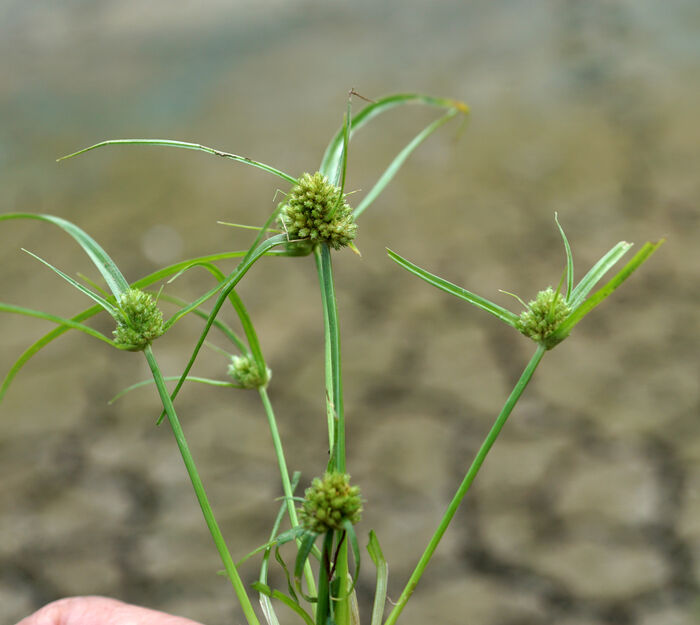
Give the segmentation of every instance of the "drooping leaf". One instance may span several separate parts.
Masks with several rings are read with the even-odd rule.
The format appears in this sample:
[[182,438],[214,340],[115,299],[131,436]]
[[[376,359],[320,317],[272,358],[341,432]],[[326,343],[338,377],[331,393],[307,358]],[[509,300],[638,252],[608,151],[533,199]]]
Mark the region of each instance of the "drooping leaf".
[[[394,108],[412,103],[417,103],[444,109],[455,109],[466,114],[470,109],[463,103],[455,100],[444,98],[438,98],[415,93],[404,93],[383,97],[369,104],[353,117],[349,132],[350,139],[360,129],[376,117]],[[329,143],[323,157],[319,171],[330,178],[339,168],[339,162],[342,158],[342,154],[345,128],[341,127]]]
[[[3,303],[0,302],[0,312],[4,312],[17,314],[47,320],[70,329],[74,329],[82,332],[100,340],[114,347],[118,347],[115,342],[96,330],[88,326],[71,319],[69,319],[48,313],[27,308]],[[0,394],[0,400],[6,389],[4,384]]]
[[390,258],[410,272],[432,285],[448,293],[466,301],[488,312],[514,328],[518,316],[496,304],[469,291],[434,275],[412,263],[391,250],[387,249],[387,252]]
[[[235,388],[241,388],[243,387],[232,382],[229,382],[194,376],[188,376],[185,381],[206,384],[211,386]],[[133,384],[123,389],[108,401],[108,404],[112,404],[130,392],[137,389],[154,384],[154,380],[144,380]],[[180,376],[165,376],[162,378],[166,381],[176,381],[180,379]]]
[[104,278],[110,290],[117,298],[129,289],[128,283],[114,262],[98,243],[80,228],[68,221],[51,215],[24,213],[8,213],[0,216],[0,221],[15,219],[31,219],[43,221],[54,224],[61,228],[73,238],[83,249],[93,262]]
[[48,262],[37,255],[27,250],[22,250],[48,267],[79,291],[91,298],[114,318],[116,319],[119,313],[118,309],[102,297],[84,286]]
[[459,112],[455,109],[452,109],[426,127],[396,156],[371,190],[365,196],[355,209],[353,213],[356,219],[371,204],[386,187],[416,148],[421,144],[434,132],[452,118]]
[[213,155],[243,163],[266,171],[294,184],[296,179],[281,171],[273,167],[247,157],[225,152],[199,144],[187,142],[171,140],[153,139],[117,139],[104,141],[98,143],[57,159],[59,161],[66,160],[104,146],[125,145],[146,145],[171,147],[201,151]]

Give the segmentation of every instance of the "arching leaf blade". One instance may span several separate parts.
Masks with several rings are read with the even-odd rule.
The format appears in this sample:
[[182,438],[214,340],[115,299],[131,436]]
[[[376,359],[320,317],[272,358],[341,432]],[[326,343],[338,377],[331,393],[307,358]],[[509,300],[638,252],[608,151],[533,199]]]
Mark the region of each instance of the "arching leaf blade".
[[77,226],[68,221],[56,216],[42,214],[20,213],[0,214],[0,221],[15,219],[33,219],[51,223],[61,228],[79,244],[90,258],[102,275],[112,293],[117,297],[129,289],[128,283],[112,259],[98,243]]
[[32,252],[22,249],[27,253],[54,271],[58,275],[78,290],[92,299],[114,318],[117,318],[118,310],[111,304],[101,296],[95,293],[66,274],[48,262]]
[[554,340],[561,337],[562,339],[568,335],[573,327],[610,295],[642,264],[664,243],[664,239],[655,243],[647,242],[623,268],[607,283],[594,294],[587,299],[564,320],[552,335]]
[[[445,109],[456,109],[465,114],[469,112],[469,107],[462,102],[446,98],[440,98],[414,93],[400,93],[381,98],[369,104],[353,117],[350,129],[350,138],[365,125],[379,115],[399,106],[414,103]],[[329,143],[322,159],[319,171],[330,179],[334,172],[338,170],[338,165],[342,155],[344,135],[345,130],[342,126]]]
[[387,248],[388,255],[398,264],[410,272],[432,285],[446,292],[470,303],[493,315],[514,328],[518,316],[511,312],[492,302],[428,272],[414,264]]
[[431,123],[425,128],[403,149],[402,149],[372,188],[358,205],[353,213],[356,219],[379,195],[394,177],[403,164],[417,147],[421,144],[434,132],[452,118],[459,112],[455,109],[451,109],[447,113]]
[[599,260],[587,273],[576,286],[572,291],[571,300],[568,305],[574,310],[581,305],[589,293],[602,278],[627,252],[632,246],[632,244],[624,241],[620,241]]
[[295,178],[271,166],[247,157],[215,149],[210,147],[195,143],[181,141],[162,139],[115,139],[103,141],[98,143],[57,159],[57,161],[66,160],[104,146],[125,145],[145,145],[171,147],[200,151],[213,155],[232,160],[255,167],[277,176],[293,184],[297,182]]

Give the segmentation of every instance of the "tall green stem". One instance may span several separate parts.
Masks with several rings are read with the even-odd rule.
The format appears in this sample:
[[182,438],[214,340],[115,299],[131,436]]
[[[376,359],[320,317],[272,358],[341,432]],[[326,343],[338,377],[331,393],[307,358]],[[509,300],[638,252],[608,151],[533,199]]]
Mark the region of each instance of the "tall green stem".
[[486,457],[517,402],[531,379],[546,350],[544,346],[538,345],[536,352],[532,357],[504,405],[499,415],[480,448],[476,456],[448,507],[440,523],[407,583],[399,599],[392,610],[384,625],[393,625],[398,618],[417,585],[426,567],[462,501],[479,471]]
[[147,346],[143,351],[150,368],[177,444],[207,525],[242,608],[249,625],[260,625],[246,592],[245,588],[226,545],[222,534],[216,521],[194,462],[161,372],[151,348]]
[[316,625],[326,625],[331,614],[330,583],[330,571],[333,540],[333,530],[325,532],[323,544],[319,575],[319,586],[316,609]]
[[323,305],[325,333],[326,357],[326,386],[329,427],[329,439],[331,454],[329,465],[329,470],[335,470],[339,472],[345,472],[345,429],[341,371],[340,340],[337,306],[335,295],[330,250],[326,243],[316,247],[314,252],[317,265]]
[[[314,252],[317,265],[324,315],[326,359],[326,385],[329,432],[329,444],[331,453],[327,470],[344,473],[346,469],[345,438],[345,429],[341,364],[340,336],[337,306],[334,287],[330,248],[326,243],[315,248]],[[347,625],[349,621],[348,565],[347,540],[340,545],[335,575],[339,582],[338,586],[340,599],[334,604],[335,621],[337,625]],[[342,532],[337,532],[338,541]]]
[[[281,440],[277,426],[275,417],[271,403],[265,387],[259,387],[258,391],[262,400],[267,417],[270,430],[273,441],[273,445],[277,459],[288,513],[292,527],[297,527],[299,524],[293,497],[293,489],[291,485]],[[312,570],[308,559],[304,568],[309,594],[316,595],[316,589]]]

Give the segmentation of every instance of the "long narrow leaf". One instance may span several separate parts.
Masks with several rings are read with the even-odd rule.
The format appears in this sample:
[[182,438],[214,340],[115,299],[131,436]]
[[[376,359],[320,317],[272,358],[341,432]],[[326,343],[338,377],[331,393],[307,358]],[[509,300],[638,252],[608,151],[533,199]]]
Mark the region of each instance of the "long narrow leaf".
[[180,141],[156,139],[119,139],[103,141],[73,153],[57,159],[59,161],[69,159],[100,147],[114,145],[147,145],[173,147],[201,151],[213,155],[250,165],[273,174],[293,184],[296,183],[296,179],[281,171],[273,167],[247,157],[225,152],[199,144]]
[[[243,388],[235,383],[194,376],[188,376],[186,380],[188,382],[192,382],[201,383],[213,386],[224,387]],[[133,384],[123,389],[107,402],[108,404],[112,404],[125,395],[132,391],[155,383],[154,380],[145,380]],[[180,376],[163,376],[164,381],[175,381],[179,380]]]
[[[419,103],[438,108],[449,109],[456,109],[465,114],[469,111],[468,106],[461,102],[445,98],[438,98],[416,93],[404,93],[384,97],[371,103],[354,116],[350,130],[350,139],[360,129],[375,117],[396,107],[411,103]],[[342,156],[344,127],[341,127],[328,145],[323,157],[319,171],[330,178],[338,168],[338,164]]]
[[[0,312],[12,313],[47,320],[65,327],[69,329],[75,329],[107,343],[115,347],[118,347],[114,341],[93,328],[70,319],[65,318],[48,313],[27,308],[3,303],[0,303]],[[0,400],[7,389],[5,383],[0,392]]]
[[405,259],[391,250],[387,249],[388,255],[398,264],[410,272],[432,285],[444,291],[468,302],[486,311],[495,316],[509,325],[515,327],[518,316],[504,308],[464,289],[432,274]]
[[393,178],[413,151],[422,143],[434,132],[452,118],[459,112],[455,109],[452,109],[426,127],[398,154],[373,187],[354,210],[354,217],[357,218],[379,195]]
[[559,222],[557,214],[555,212],[555,220],[563,241],[565,248],[567,262],[566,271],[566,290],[565,301],[569,302],[573,288],[574,272],[573,258],[569,242],[563,229]]
[[48,222],[58,226],[70,235],[83,249],[91,259],[104,278],[111,292],[117,297],[129,289],[128,283],[114,262],[99,244],[76,225],[61,218],[50,215],[25,213],[8,213],[0,216],[0,221],[14,219],[33,219]]
[[577,308],[585,299],[589,293],[602,278],[626,253],[632,246],[633,244],[622,241],[619,242],[595,264],[576,286],[572,292],[571,299],[569,305],[571,309]]
[[117,318],[118,314],[118,309],[111,304],[101,296],[95,293],[67,275],[45,260],[33,253],[27,250],[23,250],[32,257],[38,260],[51,269],[57,274],[78,290],[92,299],[114,318]]
[[381,625],[386,602],[388,579],[388,566],[375,533],[372,529],[369,534],[369,541],[367,549],[377,571],[376,580],[376,586],[370,625]]
[[300,537],[300,544],[298,544],[298,549],[294,567],[294,577],[295,585],[299,591],[303,594],[301,584],[301,579],[304,568],[317,538],[319,534],[309,531],[305,531]]
[[574,326],[603,301],[615,290],[640,266],[653,254],[664,241],[662,238],[661,240],[655,243],[647,242],[623,268],[607,283],[593,295],[586,300],[566,318],[552,335],[553,339],[566,337]]
[[53,330],[42,337],[26,349],[16,361],[15,361],[3,380],[0,390],[0,402],[3,398],[17,374],[28,361],[45,346],[63,334],[76,327],[82,325],[79,322],[92,317],[103,310],[100,306],[94,306],[69,319]]
[[333,176],[329,178],[332,183],[340,188],[340,192],[336,204],[328,218],[331,218],[333,214],[342,201],[345,187],[350,135],[350,130],[352,123],[352,91],[348,98],[344,119],[343,130],[343,138],[341,156],[338,166],[337,171],[333,173]]

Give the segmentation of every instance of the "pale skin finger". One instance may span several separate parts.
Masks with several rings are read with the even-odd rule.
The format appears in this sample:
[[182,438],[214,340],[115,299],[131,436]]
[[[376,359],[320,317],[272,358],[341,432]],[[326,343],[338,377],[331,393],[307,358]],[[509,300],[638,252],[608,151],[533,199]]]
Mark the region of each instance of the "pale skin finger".
[[186,618],[171,615],[151,609],[130,605],[113,599],[102,597],[74,597],[60,600],[50,603],[31,615],[21,620],[17,625],[94,625],[98,623],[102,625],[202,625]]

